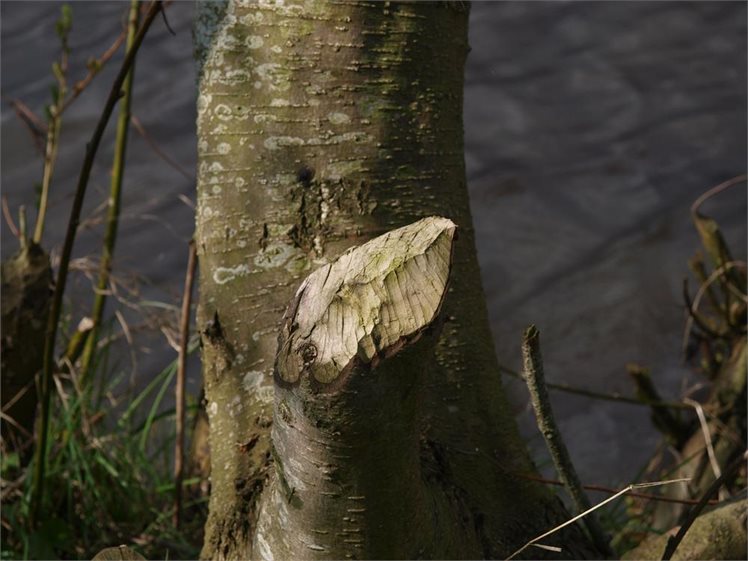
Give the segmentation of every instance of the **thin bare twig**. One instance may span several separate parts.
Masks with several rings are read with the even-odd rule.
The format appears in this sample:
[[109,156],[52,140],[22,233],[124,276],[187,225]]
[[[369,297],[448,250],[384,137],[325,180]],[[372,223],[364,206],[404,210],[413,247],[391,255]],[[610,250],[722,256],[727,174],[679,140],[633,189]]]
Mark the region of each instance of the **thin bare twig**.
[[[93,59],[88,62],[88,72],[85,77],[75,83],[72,88],[70,96],[60,104],[59,114],[63,113],[84,90],[112,57],[123,43],[126,34],[123,30],[109,48],[97,59]],[[38,150],[43,152],[44,148],[43,139],[48,131],[48,127],[23,101],[16,99],[8,99],[16,114],[27,127]]]
[[172,36],[176,36],[176,33],[170,25],[168,19],[166,15],[166,10],[162,10],[161,15],[162,13],[162,17],[164,24],[168,31]]
[[195,205],[193,201],[183,194],[178,194],[178,199],[184,204],[190,208],[190,209],[195,210]]
[[9,415],[5,413],[0,411],[0,417],[4,421],[10,424],[16,428],[21,432],[28,438],[32,438],[33,436],[27,429],[22,426],[13,418]]
[[164,152],[161,149],[152,137],[146,130],[137,116],[131,115],[131,121],[133,126],[154,152],[158,156],[174,169],[190,181],[194,181],[194,177],[190,174],[177,162]]
[[[677,504],[692,505],[698,504],[699,501],[695,499],[680,499],[646,493],[632,492],[627,493],[629,496],[658,502],[665,502]],[[512,474],[518,477],[529,480],[551,485],[560,486],[565,485],[562,481],[550,479],[528,474],[513,473]],[[622,489],[593,484],[583,484],[582,487],[587,490],[607,493],[611,494],[620,493]],[[708,503],[714,505],[718,504],[719,500],[713,500]]]
[[7,198],[4,194],[1,199],[2,203],[2,212],[8,226],[10,230],[14,237],[19,237],[20,234],[18,229],[13,220],[7,201]]
[[7,403],[3,405],[3,409],[7,410],[13,407],[14,404],[29,391],[34,384],[34,380],[32,379],[23,386],[21,388]]
[[741,465],[745,465],[746,459],[748,459],[748,450],[738,456],[724,471],[720,477],[716,479],[704,494],[699,502],[688,514],[686,519],[679,529],[676,535],[669,538],[661,561],[669,561],[686,534],[709,500],[722,486],[727,479],[737,472]]
[[174,464],[175,482],[175,501],[174,524],[177,529],[181,525],[182,490],[184,459],[185,392],[186,362],[188,347],[191,303],[195,272],[197,262],[196,255],[196,246],[195,241],[190,239],[188,263],[186,272],[181,312],[180,339],[175,395],[176,411],[176,435]]
[[117,51],[124,41],[126,36],[126,31],[123,30],[108,49],[97,59],[89,61],[88,66],[88,72],[85,77],[75,83],[72,88],[70,97],[62,104],[61,113],[65,111],[76,98],[80,95]]
[[[616,402],[648,407],[655,406],[679,409],[689,409],[691,407],[681,402],[667,401],[643,401],[634,397],[626,396],[615,393],[606,393],[574,387],[567,384],[563,384],[546,382],[546,387],[555,390],[600,400]],[[499,365],[499,370],[508,375],[522,381],[522,376],[517,372],[503,365]]]
[[26,127],[30,134],[33,142],[37,150],[42,154],[44,150],[44,141],[47,131],[47,126],[25,103],[18,99],[9,99],[8,101],[17,116]]
[[[536,415],[537,425],[544,438],[555,467],[578,512],[589,511],[591,504],[584,491],[554,417],[544,378],[544,371],[540,346],[539,332],[533,324],[523,333],[522,348],[525,379]],[[609,539],[594,515],[585,519],[585,524],[597,549],[609,559],[615,555],[610,546]]]
[[47,130],[47,124],[38,117],[34,111],[30,109],[28,105],[19,99],[13,98],[5,98],[10,104],[18,116],[32,128],[32,133],[38,135],[43,138]]

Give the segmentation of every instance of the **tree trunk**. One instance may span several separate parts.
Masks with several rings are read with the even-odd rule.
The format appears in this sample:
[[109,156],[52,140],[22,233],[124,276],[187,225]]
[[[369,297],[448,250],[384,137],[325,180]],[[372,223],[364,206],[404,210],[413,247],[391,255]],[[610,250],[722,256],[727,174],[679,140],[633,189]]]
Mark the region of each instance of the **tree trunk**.
[[[534,471],[504,397],[486,316],[465,182],[462,125],[463,68],[467,49],[467,9],[465,3],[275,2],[199,3],[195,37],[199,64],[197,241],[201,264],[199,320],[202,326],[203,370],[210,425],[212,487],[203,558],[467,557],[503,557],[567,516],[557,499],[541,486],[512,474]],[[443,327],[382,362],[384,384],[329,370],[313,383],[290,367],[273,369],[283,312],[305,276],[341,255],[346,249],[430,215],[446,216],[458,226],[460,240],[454,245],[450,286],[440,306]],[[310,422],[327,406],[356,414],[348,432]],[[546,542],[563,544],[562,556],[596,555],[578,529]],[[325,449],[349,445],[352,458],[338,465]],[[299,416],[316,383],[333,388],[315,395],[313,410]],[[319,356],[320,348],[302,355],[296,369]],[[342,493],[331,512],[323,508],[331,493]],[[308,452],[310,465],[299,465],[293,459]],[[382,423],[390,417],[400,419],[384,429]],[[292,531],[278,527],[284,516]],[[278,410],[273,424],[274,394]],[[531,556],[548,555],[537,548]],[[352,384],[359,393],[348,396]]]

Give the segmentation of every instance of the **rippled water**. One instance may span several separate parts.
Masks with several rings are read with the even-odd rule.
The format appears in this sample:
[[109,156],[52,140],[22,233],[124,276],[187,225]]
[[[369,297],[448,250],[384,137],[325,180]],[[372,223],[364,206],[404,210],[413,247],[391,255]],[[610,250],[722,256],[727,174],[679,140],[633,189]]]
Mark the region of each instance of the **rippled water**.
[[[746,4],[729,2],[599,2],[595,3],[475,2],[471,14],[471,51],[466,74],[465,125],[468,177],[484,282],[498,355],[503,364],[518,367],[520,332],[530,322],[540,326],[547,378],[604,391],[631,392],[623,364],[634,360],[649,366],[666,396],[676,397],[684,379],[695,379],[678,357],[683,319],[680,283],[698,240],[689,220],[689,205],[706,188],[746,170]],[[194,215],[183,199],[194,200],[194,182],[159,159],[140,136],[132,133],[116,268],[149,279],[136,299],[178,301]],[[33,185],[41,180],[41,160],[25,129],[6,101],[18,97],[38,112],[49,99],[50,65],[58,49],[54,28],[59,2],[0,2],[2,63],[2,191],[12,209],[34,206]],[[175,37],[157,22],[139,54],[133,110],[158,145],[192,177],[195,163],[195,94],[191,38],[192,2],[175,2],[167,12]],[[628,480],[650,453],[658,440],[644,409],[554,393],[554,406],[583,480],[602,483]],[[47,245],[61,242],[82,155],[117,67],[116,59],[66,113],[46,239]],[[72,77],[81,76],[86,58],[105,50],[120,29],[126,3],[75,3],[72,41]],[[743,185],[712,200],[704,209],[719,219],[738,258],[746,256],[746,192]],[[135,338],[153,351],[136,353],[140,379],[148,379],[174,357],[164,338]],[[106,198],[111,145],[105,142],[97,160],[85,212],[89,216]],[[535,433],[522,386],[507,382],[526,435]],[[101,230],[89,223],[74,248],[77,257],[96,252]],[[3,221],[2,256],[15,250],[15,242]],[[73,286],[73,294],[87,294],[83,276]],[[130,354],[123,350],[119,361],[123,370],[130,370]],[[193,366],[191,388],[195,388],[199,370]]]

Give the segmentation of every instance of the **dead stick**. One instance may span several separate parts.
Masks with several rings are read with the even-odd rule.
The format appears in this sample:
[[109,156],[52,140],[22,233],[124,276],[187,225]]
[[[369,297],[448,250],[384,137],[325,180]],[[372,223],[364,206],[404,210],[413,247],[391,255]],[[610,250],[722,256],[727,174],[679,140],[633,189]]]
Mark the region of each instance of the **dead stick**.
[[181,520],[182,492],[182,486],[184,466],[183,458],[184,454],[185,389],[186,362],[189,334],[190,314],[192,293],[196,266],[196,246],[193,239],[189,242],[189,253],[181,311],[180,342],[178,358],[178,365],[176,383],[176,436],[174,466],[175,480],[175,502],[174,525],[179,528]]
[[[554,418],[545,382],[539,338],[539,332],[533,324],[524,333],[522,347],[525,381],[528,387],[538,426],[543,436],[557,471],[572,499],[578,513],[589,511],[591,504],[584,491],[571,461],[570,456]],[[609,558],[614,557],[609,541],[594,515],[590,514],[584,521],[595,544],[599,551]]]

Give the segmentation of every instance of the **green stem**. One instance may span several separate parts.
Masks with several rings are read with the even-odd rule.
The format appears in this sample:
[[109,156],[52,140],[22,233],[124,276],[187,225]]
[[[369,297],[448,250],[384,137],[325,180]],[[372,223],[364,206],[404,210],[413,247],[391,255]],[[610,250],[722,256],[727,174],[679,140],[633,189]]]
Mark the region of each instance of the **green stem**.
[[144,37],[153,21],[162,8],[161,1],[154,1],[149,9],[143,24],[123,61],[122,66],[115,80],[96,128],[87,146],[86,152],[75,194],[61,255],[59,269],[46,329],[41,386],[39,441],[35,453],[31,495],[31,526],[35,524],[41,513],[43,499],[49,422],[51,389],[54,364],[54,355],[57,331],[72,250],[79,222],[83,202],[95,156],[108,121],[121,94],[122,86]]
[[48,204],[49,192],[50,187],[57,156],[59,139],[59,134],[61,126],[61,114],[62,106],[65,94],[65,83],[63,79],[58,79],[59,91],[55,100],[55,104],[51,108],[51,112],[52,116],[49,122],[46,141],[43,175],[38,213],[33,236],[33,241],[39,245],[42,239],[45,223]]
[[[538,427],[542,433],[557,471],[573,501],[578,513],[590,510],[591,504],[583,489],[553,415],[549,397],[545,384],[538,329],[533,325],[528,328],[523,335],[522,350],[525,379],[536,415]],[[605,535],[594,514],[590,513],[585,523],[596,546],[606,557],[613,558],[614,554]]]
[[[111,179],[107,222],[99,269],[99,275],[92,312],[93,326],[87,338],[81,359],[80,374],[80,387],[86,389],[98,339],[98,334],[105,306],[118,227],[121,199],[121,189],[123,180],[131,109],[131,104],[134,75],[134,60],[132,66],[126,77],[122,88],[123,96],[119,111],[115,141],[115,147]],[[134,43],[139,21],[139,0],[131,0],[128,25],[126,51],[130,50]]]

